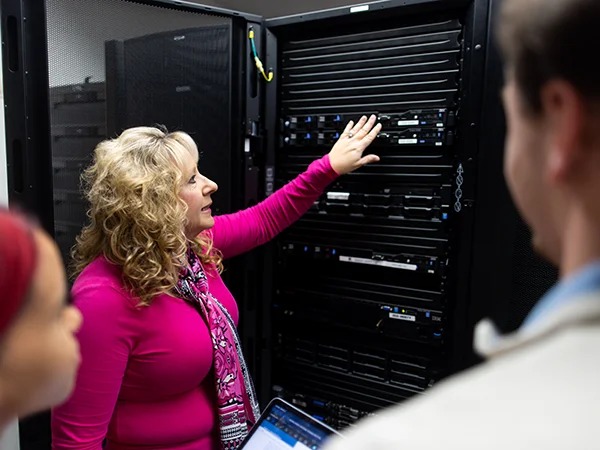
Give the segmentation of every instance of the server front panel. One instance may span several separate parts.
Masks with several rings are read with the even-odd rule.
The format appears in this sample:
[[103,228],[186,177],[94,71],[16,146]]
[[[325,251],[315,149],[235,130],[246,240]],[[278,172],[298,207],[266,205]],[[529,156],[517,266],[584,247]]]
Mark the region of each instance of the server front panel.
[[369,24],[355,29],[331,29],[279,38],[279,116],[276,162],[276,185],[281,186],[302,172],[311,161],[324,155],[340,136],[347,122],[366,114],[376,114],[384,128],[368,151],[380,155],[381,161],[342,177],[330,186],[309,212],[278,239],[278,259],[275,296],[272,308],[274,350],[272,394],[285,397],[335,427],[344,428],[364,416],[425,391],[448,371],[448,337],[456,291],[452,278],[455,217],[461,211],[463,168],[458,158],[461,91],[464,45],[464,26],[459,15],[442,17],[418,16]]

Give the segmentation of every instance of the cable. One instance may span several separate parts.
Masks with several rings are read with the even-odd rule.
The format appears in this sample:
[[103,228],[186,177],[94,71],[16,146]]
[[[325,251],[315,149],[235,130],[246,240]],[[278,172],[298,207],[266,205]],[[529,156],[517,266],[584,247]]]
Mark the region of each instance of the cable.
[[251,27],[249,31],[249,36],[256,65],[257,68],[267,82],[271,82],[274,76],[272,69],[269,69],[268,76],[266,73],[263,64],[258,55],[255,43],[255,36],[254,31]]

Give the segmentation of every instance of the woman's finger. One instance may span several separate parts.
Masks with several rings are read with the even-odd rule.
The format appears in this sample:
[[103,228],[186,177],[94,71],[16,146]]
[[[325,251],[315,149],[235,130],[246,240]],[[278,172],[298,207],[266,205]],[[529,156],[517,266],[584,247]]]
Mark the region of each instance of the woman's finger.
[[363,150],[367,148],[377,137],[382,129],[382,125],[381,124],[377,124],[374,128],[372,128],[368,134],[361,139],[360,143]]
[[354,136],[362,129],[367,122],[368,119],[367,116],[363,116],[350,131],[353,135]]
[[354,122],[352,121],[350,121],[346,126],[342,134],[342,137],[347,136],[350,132],[350,131],[353,127],[354,126]]
[[375,124],[377,117],[373,114],[363,126],[356,134],[356,135],[358,139],[362,139],[366,136],[367,136]]
[[358,162],[358,167],[361,167],[368,164],[379,162],[380,160],[379,156],[371,154],[361,158]]

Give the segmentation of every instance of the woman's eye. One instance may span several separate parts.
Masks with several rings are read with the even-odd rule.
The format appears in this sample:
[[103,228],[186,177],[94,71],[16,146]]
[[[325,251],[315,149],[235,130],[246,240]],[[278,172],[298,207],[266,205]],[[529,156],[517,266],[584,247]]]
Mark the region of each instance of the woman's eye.
[[194,177],[193,175],[189,181],[190,184],[195,184],[196,182],[196,177],[194,174]]

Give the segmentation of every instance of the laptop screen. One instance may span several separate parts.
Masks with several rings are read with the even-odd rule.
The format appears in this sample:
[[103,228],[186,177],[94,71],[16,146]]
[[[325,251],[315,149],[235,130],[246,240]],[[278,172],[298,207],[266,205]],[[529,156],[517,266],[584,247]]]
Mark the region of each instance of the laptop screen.
[[318,450],[322,448],[326,439],[331,433],[328,429],[315,421],[313,422],[305,419],[300,415],[291,409],[287,409],[285,404],[274,404],[268,413],[260,422],[250,438],[243,448],[246,450],[287,450],[291,449],[300,450]]

